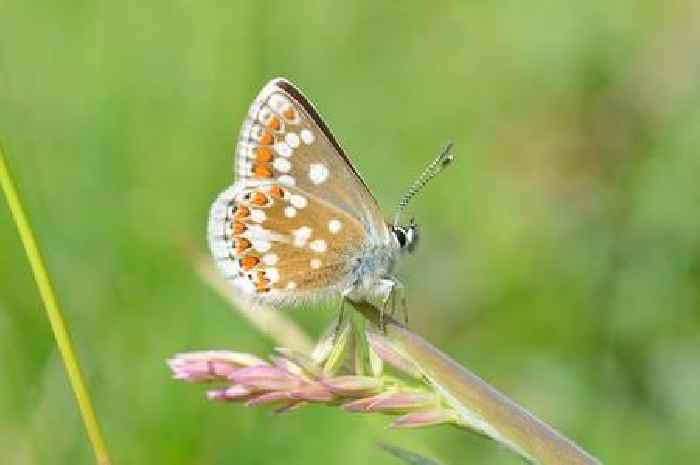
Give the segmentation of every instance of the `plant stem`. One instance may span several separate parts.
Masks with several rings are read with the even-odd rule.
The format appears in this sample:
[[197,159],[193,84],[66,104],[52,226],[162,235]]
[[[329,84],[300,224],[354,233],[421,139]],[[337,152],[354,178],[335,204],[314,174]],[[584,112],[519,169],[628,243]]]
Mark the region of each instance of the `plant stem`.
[[[572,441],[566,438],[477,376],[450,358],[422,338],[394,320],[385,316],[384,321],[387,337],[395,344],[395,348],[401,352],[416,365],[459,415],[463,426],[473,429],[508,447],[529,462],[544,465],[600,465],[599,461],[580,448]],[[375,323],[379,322],[379,310],[368,303],[353,303],[354,307],[367,318]]]
[[107,465],[111,463],[98,420],[91,402],[88,390],[83,378],[66,323],[64,319],[50,279],[31,227],[8,167],[2,147],[0,145],[0,183],[8,203],[11,214],[16,225],[35,279],[42,300],[61,356],[81,413],[95,456],[97,465]]

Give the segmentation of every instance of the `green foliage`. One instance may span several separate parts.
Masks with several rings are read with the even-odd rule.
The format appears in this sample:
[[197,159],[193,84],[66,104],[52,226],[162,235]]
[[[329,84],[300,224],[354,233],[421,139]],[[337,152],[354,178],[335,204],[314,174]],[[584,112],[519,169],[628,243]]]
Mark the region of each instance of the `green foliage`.
[[[420,248],[400,268],[408,293],[411,326],[608,464],[691,463],[699,455],[700,329],[700,166],[697,9],[693,2],[570,1],[401,3],[353,2],[2,2],[0,20],[0,134],[61,299],[116,463],[233,464],[379,463],[387,457],[373,445],[381,438],[447,463],[514,464],[519,460],[488,442],[446,429],[389,432],[381,419],[337,414],[333,409],[313,408],[274,418],[259,409],[213,406],[184,385],[169,381],[165,358],[180,351],[218,347],[268,353],[273,347],[198,278],[184,249],[205,250],[204,232],[209,203],[231,180],[232,150],[243,115],[257,90],[273,75],[291,77],[316,102],[390,217],[402,192],[448,139],[455,142],[456,163],[411,206],[423,230]],[[4,204],[0,211],[0,444],[6,463],[49,464],[91,463],[92,456],[16,233]],[[336,314],[335,308],[293,315],[314,332]]]

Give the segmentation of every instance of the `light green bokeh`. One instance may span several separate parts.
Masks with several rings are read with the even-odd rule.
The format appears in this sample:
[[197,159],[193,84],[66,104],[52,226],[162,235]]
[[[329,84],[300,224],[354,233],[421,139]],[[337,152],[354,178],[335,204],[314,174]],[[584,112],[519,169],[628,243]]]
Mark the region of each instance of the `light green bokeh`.
[[[458,161],[415,201],[412,210],[422,227],[422,246],[400,268],[408,290],[412,327],[609,464],[692,463],[700,454],[700,194],[700,54],[700,9],[692,2],[566,1],[492,2],[42,2],[0,1],[0,134],[66,311],[115,463],[220,464],[398,463],[374,446],[381,439],[446,463],[517,464],[518,459],[485,440],[445,428],[399,432],[384,431],[387,419],[347,415],[319,406],[275,418],[263,409],[214,405],[202,400],[202,389],[170,381],[164,360],[178,351],[225,347],[264,354],[273,347],[198,278],[183,249],[205,250],[204,230],[210,201],[231,181],[232,151],[241,120],[257,90],[274,75],[288,76],[311,96],[390,216],[402,191],[447,140],[454,140]],[[13,225],[3,204],[0,211],[0,444],[4,464],[89,464],[92,457]],[[318,331],[335,311],[297,311],[292,316],[310,331]]]

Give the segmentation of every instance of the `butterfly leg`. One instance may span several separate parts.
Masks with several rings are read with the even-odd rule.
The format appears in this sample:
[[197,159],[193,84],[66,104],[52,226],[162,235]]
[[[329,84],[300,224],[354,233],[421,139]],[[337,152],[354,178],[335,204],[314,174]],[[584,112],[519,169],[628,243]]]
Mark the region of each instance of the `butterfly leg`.
[[340,331],[342,324],[344,320],[345,312],[345,299],[346,299],[343,295],[340,300],[340,308],[339,308],[337,320],[334,333],[334,340],[337,340],[338,335]]
[[[379,327],[382,332],[385,329],[384,322],[386,312],[392,317],[394,313],[395,303],[395,289],[398,283],[398,281],[392,278],[381,279],[377,286],[377,294],[380,298],[381,305],[380,306],[380,310]],[[391,307],[389,313],[387,310],[389,306],[391,302]]]
[[405,287],[397,278],[392,278],[394,285],[392,289],[392,309],[391,314],[392,318],[396,309],[395,301],[398,293],[398,298],[400,299],[401,311],[403,315],[404,324],[407,325],[408,323],[408,313],[406,297]]

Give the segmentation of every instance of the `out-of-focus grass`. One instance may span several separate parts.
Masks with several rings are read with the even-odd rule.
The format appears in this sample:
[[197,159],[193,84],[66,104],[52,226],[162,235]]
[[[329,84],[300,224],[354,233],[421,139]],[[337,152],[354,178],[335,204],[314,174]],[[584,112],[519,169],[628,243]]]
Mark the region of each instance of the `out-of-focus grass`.
[[[163,359],[176,352],[196,348],[235,347],[263,353],[272,346],[197,278],[192,264],[179,253],[183,243],[204,247],[204,228],[209,202],[231,179],[231,153],[241,119],[258,88],[276,74],[294,79],[317,103],[389,215],[404,187],[449,138],[456,142],[457,163],[415,202],[414,211],[423,228],[421,248],[400,267],[409,295],[411,326],[606,462],[622,464],[688,463],[698,456],[700,369],[700,182],[700,105],[699,8],[692,2],[594,2],[446,2],[429,6],[402,4],[399,10],[369,2],[296,3],[88,2],[3,2],[0,18],[0,133],[66,310],[116,463],[279,463],[360,463],[385,460],[373,446],[381,437],[447,463],[517,463],[517,459],[489,443],[447,430],[385,433],[382,422],[313,408],[276,418],[254,409],[210,405],[184,386],[169,382]],[[46,464],[90,463],[91,454],[16,234],[4,205],[0,221],[0,445],[7,463]],[[322,327],[333,311],[296,311],[293,316],[312,331]]]

